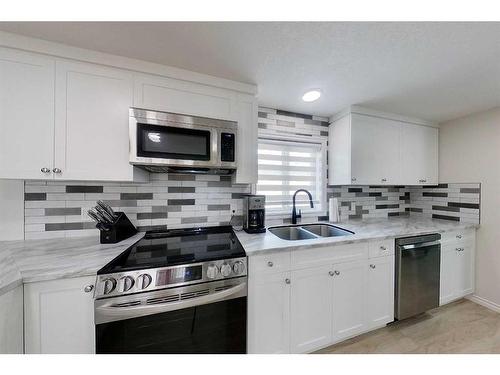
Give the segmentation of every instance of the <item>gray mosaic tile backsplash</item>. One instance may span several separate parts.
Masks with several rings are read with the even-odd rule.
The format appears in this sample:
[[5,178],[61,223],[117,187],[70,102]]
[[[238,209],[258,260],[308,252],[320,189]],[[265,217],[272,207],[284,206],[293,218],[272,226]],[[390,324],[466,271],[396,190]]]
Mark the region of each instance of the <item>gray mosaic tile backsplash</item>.
[[[141,231],[161,227],[177,228],[226,224],[230,221],[233,209],[240,216],[242,208],[241,195],[250,192],[250,185],[233,185],[230,177],[224,176],[161,174],[151,174],[151,182],[144,184],[122,183],[30,181],[25,182],[25,239],[69,237],[97,235],[98,231],[85,212],[100,199],[106,201],[116,210],[123,211]],[[341,220],[379,218],[395,216],[422,215],[426,217],[476,223],[480,222],[480,193],[481,187],[479,183],[443,184],[434,187],[396,186],[327,186],[327,197],[338,197],[341,211]],[[327,118],[260,107],[258,120],[259,132],[327,138],[329,122]],[[302,222],[311,222],[328,219],[328,212],[310,213],[304,210]],[[290,215],[267,216],[266,225],[270,226],[290,222]]]

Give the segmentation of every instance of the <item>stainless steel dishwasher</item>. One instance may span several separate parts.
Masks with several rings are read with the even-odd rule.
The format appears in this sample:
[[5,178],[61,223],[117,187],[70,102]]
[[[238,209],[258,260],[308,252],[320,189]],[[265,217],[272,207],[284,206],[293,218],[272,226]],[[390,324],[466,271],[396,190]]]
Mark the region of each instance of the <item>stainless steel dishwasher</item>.
[[396,255],[395,310],[395,318],[399,320],[407,318],[429,310],[439,306],[440,274],[440,244],[441,234],[430,234],[419,236],[402,238],[396,239]]

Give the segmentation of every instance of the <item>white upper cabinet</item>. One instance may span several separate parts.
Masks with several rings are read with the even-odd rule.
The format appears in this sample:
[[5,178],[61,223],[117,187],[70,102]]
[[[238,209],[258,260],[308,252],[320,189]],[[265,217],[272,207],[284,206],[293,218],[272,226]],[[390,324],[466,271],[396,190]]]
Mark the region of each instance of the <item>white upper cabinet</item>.
[[52,179],[54,140],[54,60],[38,55],[0,48],[0,178],[23,179]]
[[329,130],[329,185],[398,185],[403,184],[414,185],[437,184],[438,180],[438,129],[420,124],[414,124],[395,115],[391,118],[368,111],[367,113],[349,112],[333,120]]
[[400,136],[400,123],[396,121],[383,119],[375,117],[357,114],[352,114],[351,119],[351,152],[352,156],[351,169],[351,183],[356,184],[379,184],[383,185],[387,184],[392,185],[397,184],[400,179],[399,154]]
[[99,180],[126,181],[146,179],[147,174],[129,164],[129,109],[132,105],[133,97],[133,78],[130,72],[90,64],[62,61],[56,63],[56,87],[55,158],[56,178],[68,180]]
[[401,128],[401,178],[402,176],[401,184],[413,185],[438,184],[438,129],[432,127],[408,124],[404,124]]
[[220,119],[231,120],[237,121],[237,110],[234,92],[227,90],[186,81],[151,75],[146,75],[138,74],[135,78],[134,106],[140,108],[162,111]]
[[235,183],[257,183],[257,176],[258,172],[257,165],[257,118],[258,108],[256,96],[239,94],[238,99],[237,119],[238,123],[237,148],[237,168],[234,180]]

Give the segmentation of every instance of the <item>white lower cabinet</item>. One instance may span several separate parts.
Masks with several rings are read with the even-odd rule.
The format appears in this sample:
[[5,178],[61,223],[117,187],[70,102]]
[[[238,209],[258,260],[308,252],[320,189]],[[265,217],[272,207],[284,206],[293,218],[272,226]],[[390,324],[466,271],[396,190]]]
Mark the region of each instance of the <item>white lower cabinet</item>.
[[474,292],[474,261],[475,245],[474,236],[466,242],[451,242],[443,244],[441,250],[441,266],[440,289],[440,306],[450,302],[468,295]]
[[315,348],[327,345],[332,341],[332,315],[333,301],[332,297],[333,279],[332,277],[333,273],[331,265],[295,271],[291,273],[291,313],[291,323],[290,334],[291,346],[290,351],[293,353],[302,353],[307,352]]
[[290,272],[284,272],[286,273],[260,274],[255,278],[250,277],[248,293],[249,297],[248,316],[248,353],[268,353],[272,354],[289,353],[290,347]]
[[373,259],[370,259],[368,267],[367,294],[367,328],[369,329],[381,327],[394,320],[394,288],[395,256],[387,256]]
[[23,347],[23,286],[18,286],[18,287],[5,293],[0,296],[0,354],[21,354],[24,352]]
[[25,341],[25,352],[29,354],[42,353],[64,353],[83,354],[95,352],[95,337],[93,291],[86,292],[85,288],[95,283],[95,276],[91,276],[24,284]]
[[[249,257],[249,313],[248,340],[250,353],[307,353],[381,326],[393,320],[394,296],[394,255],[368,259],[368,246],[362,244],[357,245],[328,246],[328,248],[308,249],[310,262],[304,262],[305,253],[292,253],[289,271],[272,273],[273,267],[258,267],[267,259],[263,256]],[[322,259],[342,259],[347,249],[363,259],[352,261],[341,260],[328,263],[316,264],[311,260],[316,255]],[[289,253],[283,252],[282,257],[288,259]]]

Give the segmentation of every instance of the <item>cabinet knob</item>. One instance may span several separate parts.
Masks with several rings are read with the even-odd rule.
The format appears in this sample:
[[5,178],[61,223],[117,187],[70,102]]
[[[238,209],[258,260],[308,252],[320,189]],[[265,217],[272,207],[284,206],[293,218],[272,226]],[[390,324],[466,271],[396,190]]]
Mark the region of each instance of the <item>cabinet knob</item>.
[[380,250],[385,251],[388,249],[384,246],[380,246]]
[[93,290],[94,286],[95,285],[88,285],[84,287],[84,291],[85,293],[89,293]]
[[428,181],[425,179],[420,179],[419,182],[421,183],[425,183]]
[[329,276],[334,276],[334,272],[333,271],[329,271],[328,275],[329,273]]
[[338,276],[339,274],[340,276],[340,271],[336,270],[335,272],[334,270],[334,274]]
[[59,174],[62,172],[61,169],[57,168],[55,168],[54,167],[53,172]]
[[387,179],[386,178],[382,178],[381,181],[382,182],[387,182]]
[[370,264],[370,268],[375,269],[376,267],[376,265],[374,264]]
[[41,172],[44,173],[50,173],[51,169],[50,171],[50,168],[44,167],[42,169],[41,167]]
[[465,250],[463,249],[465,248],[456,248],[456,251],[460,252]]
[[267,265],[270,267],[274,267],[272,266],[274,265],[272,261],[268,261]]
[[355,176],[354,178],[353,176],[351,179],[352,182],[355,182],[356,180]]
[[289,278],[286,278],[285,281],[286,284],[290,284],[291,282]]
[[460,235],[456,235],[457,240],[458,239],[461,239],[462,237],[462,235],[458,234]]

